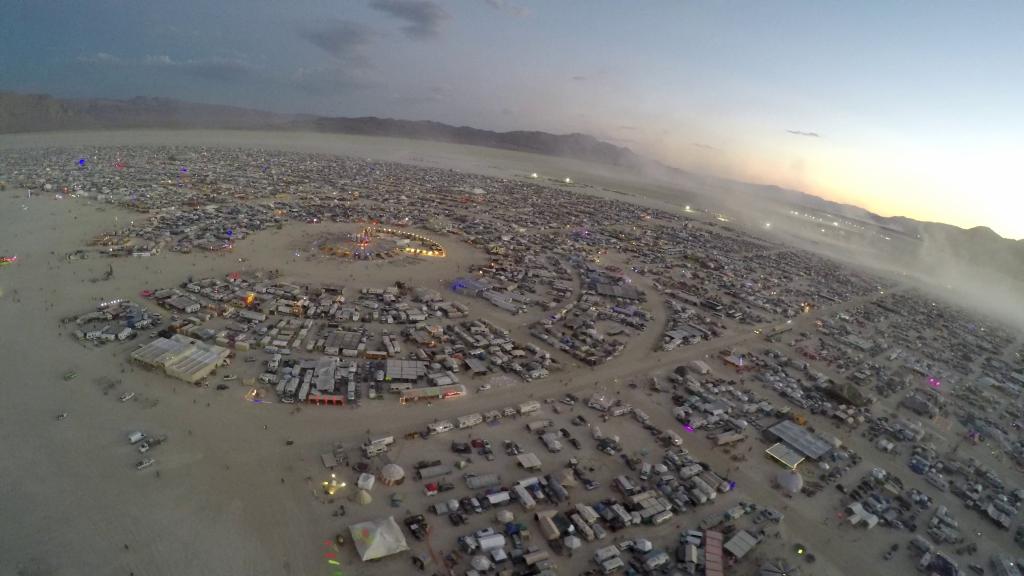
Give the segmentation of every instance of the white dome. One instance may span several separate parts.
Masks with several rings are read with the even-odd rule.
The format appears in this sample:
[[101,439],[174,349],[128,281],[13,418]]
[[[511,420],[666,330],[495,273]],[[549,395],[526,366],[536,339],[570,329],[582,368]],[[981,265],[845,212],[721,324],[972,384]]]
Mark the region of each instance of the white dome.
[[786,470],[779,473],[776,478],[776,482],[783,491],[790,494],[796,494],[800,492],[803,486],[803,478],[801,474],[795,470]]
[[405,473],[401,466],[393,463],[390,463],[383,466],[379,474],[380,480],[386,484],[394,484],[402,481],[405,477]]

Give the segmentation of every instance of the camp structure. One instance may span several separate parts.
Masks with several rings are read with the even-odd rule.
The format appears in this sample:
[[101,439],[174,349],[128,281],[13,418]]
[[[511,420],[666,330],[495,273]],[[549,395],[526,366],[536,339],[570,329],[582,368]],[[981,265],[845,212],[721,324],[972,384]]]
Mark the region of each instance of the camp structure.
[[379,478],[382,484],[386,486],[392,486],[401,484],[405,479],[405,473],[401,466],[393,463],[389,463],[382,467],[379,473]]
[[375,560],[403,552],[409,549],[400,527],[393,517],[373,520],[350,525],[351,538],[362,561],[368,561]]

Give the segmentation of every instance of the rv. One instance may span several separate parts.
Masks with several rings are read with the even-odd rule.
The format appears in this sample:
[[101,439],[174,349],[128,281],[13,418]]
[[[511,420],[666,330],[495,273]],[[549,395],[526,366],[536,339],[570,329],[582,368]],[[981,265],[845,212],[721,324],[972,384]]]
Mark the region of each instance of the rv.
[[624,562],[618,557],[614,557],[600,563],[603,574],[608,575],[622,570],[625,566]]
[[483,422],[483,418],[481,414],[477,413],[459,417],[457,420],[458,428],[463,429],[478,425]]
[[534,412],[539,410],[541,406],[538,401],[527,401],[519,405],[518,410],[519,414],[523,415]]
[[552,426],[552,422],[549,420],[538,420],[530,422],[525,427],[532,433],[537,433],[542,431],[547,428]]
[[596,563],[601,564],[610,559],[618,557],[620,553],[618,547],[613,545],[600,548],[595,551],[593,558]]
[[448,432],[454,429],[454,425],[448,420],[442,420],[444,421],[435,422],[428,424],[428,435],[437,435]]

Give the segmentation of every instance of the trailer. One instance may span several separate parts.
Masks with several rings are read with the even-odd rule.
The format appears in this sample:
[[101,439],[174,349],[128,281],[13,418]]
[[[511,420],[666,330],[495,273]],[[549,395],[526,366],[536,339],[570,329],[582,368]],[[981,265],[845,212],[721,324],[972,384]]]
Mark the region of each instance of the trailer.
[[440,477],[452,473],[453,467],[449,465],[440,464],[442,465],[435,465],[420,469],[416,472],[421,480],[425,480]]
[[466,474],[464,477],[468,488],[472,490],[482,490],[500,485],[500,476],[496,474]]

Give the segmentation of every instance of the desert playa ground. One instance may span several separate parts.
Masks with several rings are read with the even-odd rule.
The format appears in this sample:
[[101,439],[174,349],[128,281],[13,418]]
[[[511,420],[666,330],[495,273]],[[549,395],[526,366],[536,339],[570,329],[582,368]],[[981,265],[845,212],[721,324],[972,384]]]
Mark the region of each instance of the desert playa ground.
[[[337,550],[328,541],[351,522],[427,507],[418,483],[411,479],[398,490],[406,498],[402,509],[389,508],[385,491],[375,490],[375,503],[363,508],[350,504],[345,518],[331,516],[338,503],[326,503],[318,487],[325,474],[319,455],[339,441],[354,449],[367,435],[404,434],[437,419],[508,406],[532,396],[538,399],[600,388],[631,394],[631,401],[667,429],[673,421],[663,398],[625,389],[625,382],[712,353],[728,344],[720,341],[671,353],[651,354],[658,326],[633,341],[623,357],[594,371],[570,365],[546,381],[501,386],[452,403],[400,407],[392,397],[355,408],[304,408],[246,401],[241,385],[225,391],[188,386],[129,364],[128,355],[138,342],[114,343],[98,349],[84,348],[63,332],[59,319],[89,310],[104,299],[136,296],[143,289],[176,285],[187,276],[219,276],[242,269],[280,269],[288,280],[338,284],[355,289],[406,281],[433,287],[484,256],[460,244],[449,245],[445,261],[408,259],[385,263],[317,259],[303,252],[316,238],[299,224],[259,233],[228,255],[170,254],[113,261],[114,278],[93,283],[107,271],[108,259],[66,260],[90,235],[134,214],[114,208],[7,191],[0,194],[0,249],[19,256],[17,264],[0,268],[0,433],[4,456],[0,468],[0,573],[23,576],[92,575],[315,575],[336,573],[325,561],[325,551],[338,555],[344,575],[414,573],[406,557],[361,566],[350,544]],[[293,134],[184,132],[49,134],[0,138],[0,162],[5,147],[166,143],[252,146],[356,155],[510,176],[536,171],[555,174],[584,172],[584,164],[500,151],[401,140]],[[730,469],[740,489],[709,508],[678,517],[658,534],[667,546],[678,528],[695,527],[701,518],[743,499],[786,509],[782,532],[787,542],[800,541],[815,550],[818,560],[810,574],[882,574],[865,568],[866,557],[874,562],[889,545],[886,531],[822,530],[838,495],[823,492],[811,506],[784,499],[768,485],[775,468],[756,454],[739,466],[711,448],[708,440],[695,437],[686,446],[720,470]],[[138,429],[170,437],[159,450],[156,470],[136,471],[137,451],[125,441],[128,432]],[[411,471],[412,461],[446,452],[448,439],[401,445],[391,457]],[[609,425],[629,451],[659,450],[642,427],[623,420]],[[478,432],[495,443],[510,437],[540,454],[541,447],[523,433],[521,420]],[[595,454],[579,456],[618,466],[596,465],[596,476],[606,486],[622,462]],[[450,550],[456,533],[443,518],[436,518],[438,549]],[[911,573],[911,560],[903,557],[883,566],[894,574]],[[523,339],[525,319],[494,315]],[[584,554],[567,561],[566,575],[587,569]],[[513,476],[511,460],[500,454],[491,469]],[[654,193],[643,201],[665,206],[677,201]],[[592,181],[625,184],[595,169]],[[758,553],[785,553],[779,540]],[[136,392],[131,402],[117,401],[124,391]],[[480,515],[469,528],[483,527],[487,519]],[[62,380],[69,369],[78,372],[74,381]],[[490,312],[480,303],[471,305],[486,317]],[[560,414],[558,426],[568,426],[569,416]],[[851,478],[871,469],[868,460]]]

